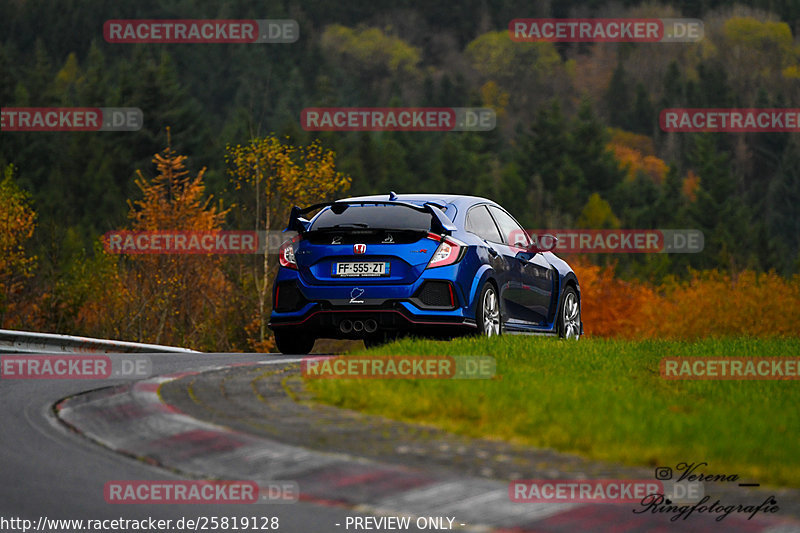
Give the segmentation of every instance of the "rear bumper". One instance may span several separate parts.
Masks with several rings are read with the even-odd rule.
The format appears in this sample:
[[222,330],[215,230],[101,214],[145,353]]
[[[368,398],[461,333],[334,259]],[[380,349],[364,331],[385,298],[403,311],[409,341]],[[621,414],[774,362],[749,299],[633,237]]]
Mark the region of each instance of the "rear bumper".
[[[323,338],[339,338],[356,339],[385,334],[415,333],[427,336],[452,336],[473,331],[477,328],[468,303],[469,295],[448,275],[457,275],[455,268],[449,273],[445,267],[436,270],[429,276],[422,276],[412,285],[396,285],[358,284],[358,279],[347,285],[307,285],[295,271],[280,268],[273,290],[273,308],[269,324],[272,330],[295,328]],[[343,321],[369,323],[378,329],[351,331],[347,324],[341,327]]]
[[[352,309],[346,309],[313,302],[304,308],[301,314],[273,313],[269,324],[270,329],[297,328],[313,332],[316,337],[351,339],[359,339],[375,334],[391,334],[416,333],[428,336],[440,336],[444,337],[467,333],[476,330],[475,321],[469,318],[452,314],[446,315],[436,315],[432,314],[416,315],[409,311],[410,304],[406,302],[391,302],[379,307]],[[346,333],[341,330],[343,321],[366,323],[371,320],[376,322],[377,332],[356,331],[345,326]]]

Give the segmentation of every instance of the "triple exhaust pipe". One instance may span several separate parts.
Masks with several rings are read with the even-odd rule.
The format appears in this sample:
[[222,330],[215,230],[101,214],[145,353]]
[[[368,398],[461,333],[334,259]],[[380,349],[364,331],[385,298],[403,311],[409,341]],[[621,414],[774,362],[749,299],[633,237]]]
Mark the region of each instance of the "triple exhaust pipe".
[[362,333],[360,332],[372,333],[376,331],[378,326],[377,323],[374,319],[368,319],[365,321],[358,320],[352,321],[348,320],[344,320],[339,323],[339,328],[341,332],[346,334],[351,332]]

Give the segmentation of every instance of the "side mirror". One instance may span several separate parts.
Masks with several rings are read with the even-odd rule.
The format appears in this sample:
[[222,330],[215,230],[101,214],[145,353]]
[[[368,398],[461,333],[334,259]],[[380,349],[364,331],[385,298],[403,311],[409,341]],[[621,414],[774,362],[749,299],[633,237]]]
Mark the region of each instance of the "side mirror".
[[533,253],[542,252],[549,252],[556,248],[558,240],[558,238],[551,234],[530,234],[531,244],[528,248],[528,251]]

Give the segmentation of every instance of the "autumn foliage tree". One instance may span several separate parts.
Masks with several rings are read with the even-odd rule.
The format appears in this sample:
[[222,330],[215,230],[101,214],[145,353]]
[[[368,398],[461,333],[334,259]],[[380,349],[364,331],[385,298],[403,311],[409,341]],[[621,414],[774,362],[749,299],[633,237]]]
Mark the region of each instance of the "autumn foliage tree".
[[[234,287],[224,273],[221,256],[209,254],[138,254],[123,257],[119,264],[119,288],[113,302],[93,300],[82,310],[84,316],[95,314],[95,319],[116,321],[115,329],[124,339],[220,351],[231,347],[228,341],[229,311]],[[153,158],[158,175],[147,180],[139,170],[136,184],[142,192],[142,198],[129,203],[130,229],[135,232],[153,232],[162,230],[203,231],[221,230],[227,211],[221,205],[212,205],[212,197],[205,194],[204,168],[192,177],[185,168],[186,156],[175,153],[168,141],[168,147]]]
[[[237,190],[244,191],[254,199],[254,230],[284,228],[290,208],[294,205],[306,205],[333,199],[334,194],[348,190],[352,179],[335,169],[335,151],[324,149],[318,140],[306,146],[296,146],[282,142],[275,135],[253,139],[247,145],[227,146],[226,159],[231,180]],[[270,248],[266,246],[262,260],[252,265],[252,285],[257,297],[256,317],[248,325],[251,348],[264,352],[271,347],[266,328],[271,275],[274,266],[269,259]]]
[[37,258],[26,255],[25,244],[32,236],[35,228],[36,212],[31,208],[28,194],[19,188],[13,178],[13,167],[10,165],[4,169],[3,178],[0,182],[0,326],[6,327],[10,324],[15,312],[21,303],[20,298],[24,280],[30,277]]
[[637,280],[623,280],[616,275],[614,262],[606,267],[590,263],[586,258],[574,257],[569,259],[581,283],[582,316],[586,335],[602,337],[688,339],[733,336],[789,337],[797,334],[797,325],[800,321],[800,276],[785,278],[772,272],[761,273],[745,270],[734,276],[717,270],[693,271],[689,280],[668,279],[659,285]]

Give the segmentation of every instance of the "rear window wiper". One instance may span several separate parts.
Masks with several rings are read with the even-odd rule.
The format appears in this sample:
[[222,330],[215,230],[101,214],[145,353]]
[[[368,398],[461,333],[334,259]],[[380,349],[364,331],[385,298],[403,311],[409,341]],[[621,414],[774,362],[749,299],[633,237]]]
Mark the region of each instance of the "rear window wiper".
[[319,229],[341,228],[354,227],[365,228],[369,228],[369,224],[365,223],[355,222],[345,223],[336,224],[332,226],[328,226]]

